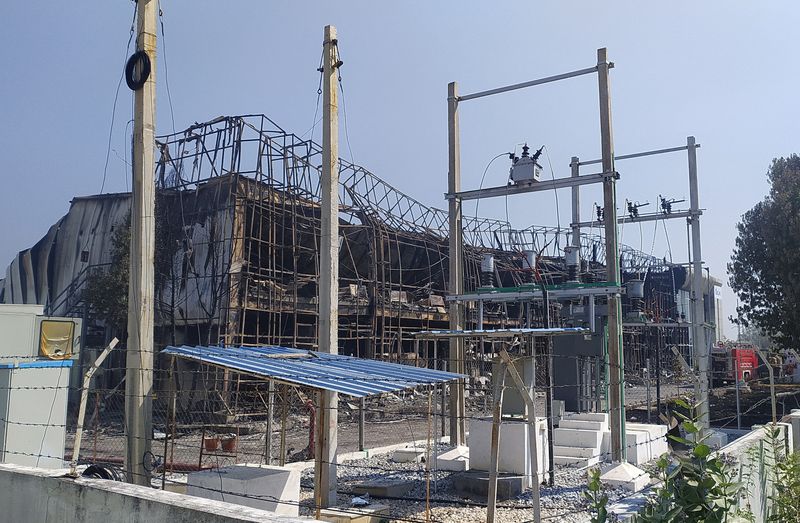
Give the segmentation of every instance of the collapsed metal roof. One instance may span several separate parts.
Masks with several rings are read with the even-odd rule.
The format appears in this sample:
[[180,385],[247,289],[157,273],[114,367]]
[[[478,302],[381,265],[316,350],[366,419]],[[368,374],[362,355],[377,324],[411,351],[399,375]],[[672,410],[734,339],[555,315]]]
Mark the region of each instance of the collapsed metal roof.
[[460,374],[406,365],[306,350],[274,346],[229,348],[198,346],[169,346],[161,353],[220,367],[242,373],[272,379],[289,384],[336,392],[358,398],[388,392],[398,391],[424,385],[433,385],[466,377]]

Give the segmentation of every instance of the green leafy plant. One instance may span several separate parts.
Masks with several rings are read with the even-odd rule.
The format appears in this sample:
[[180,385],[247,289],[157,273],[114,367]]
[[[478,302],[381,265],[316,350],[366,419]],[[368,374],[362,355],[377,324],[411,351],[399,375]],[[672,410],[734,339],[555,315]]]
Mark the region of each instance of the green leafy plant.
[[771,430],[769,437],[775,459],[775,465],[772,469],[773,490],[769,498],[771,505],[767,521],[779,523],[800,523],[800,453],[785,454],[780,443],[780,430],[775,428]]
[[589,481],[586,489],[583,494],[589,502],[589,509],[592,515],[590,519],[591,523],[605,523],[608,519],[608,514],[607,510],[608,498],[604,491],[603,486],[600,480],[600,472],[598,468],[594,468],[589,471]]
[[711,448],[706,444],[696,420],[696,414],[699,404],[691,405],[682,400],[675,402],[686,411],[689,415],[676,411],[675,415],[679,417],[686,438],[670,436],[673,441],[685,445],[688,449],[685,453],[677,454],[672,459],[666,454],[659,458],[657,466],[662,484],[637,517],[635,521],[648,522],[695,522],[718,523],[732,521],[729,517],[734,513],[742,486],[731,479],[733,475],[729,464],[721,457],[712,455]]

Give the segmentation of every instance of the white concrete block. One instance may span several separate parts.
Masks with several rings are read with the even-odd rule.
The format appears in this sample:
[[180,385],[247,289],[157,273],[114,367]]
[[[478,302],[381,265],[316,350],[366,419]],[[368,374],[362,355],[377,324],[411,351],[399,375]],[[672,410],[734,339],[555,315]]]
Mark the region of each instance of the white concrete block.
[[575,419],[562,419],[559,423],[559,428],[570,428],[584,430],[602,431],[606,429],[603,423],[599,421],[595,421]]
[[552,406],[552,410],[554,419],[553,420],[555,425],[558,425],[560,421],[565,415],[565,400],[559,400],[553,399],[551,402]]
[[564,415],[563,419],[590,421],[600,422],[603,423],[603,429],[608,431],[609,425],[608,413],[588,413],[569,413]]
[[618,487],[633,492],[638,492],[645,488],[650,482],[650,475],[630,463],[619,463],[610,466],[602,473],[600,479],[605,484],[614,487]]
[[397,449],[392,454],[392,460],[396,462],[405,463],[419,463],[423,461],[425,454],[425,450],[413,447],[411,448]]
[[598,453],[597,449],[586,447],[572,447],[568,446],[554,445],[553,450],[554,456],[587,458],[596,456]]
[[[503,420],[500,426],[500,438],[498,471],[530,476],[530,459],[527,421]],[[468,440],[470,463],[470,469],[488,471],[490,467],[491,433],[492,418],[477,418],[470,421],[470,430]],[[537,418],[537,445],[538,473],[542,478],[547,467],[547,426],[545,418]]]
[[439,470],[454,471],[458,472],[470,470],[469,447],[465,446],[458,446],[458,447],[439,453],[435,458],[433,465]]
[[[792,447],[794,450],[794,452],[800,452],[800,409],[793,409],[790,413],[789,418],[789,422],[792,427]],[[800,372],[800,364],[798,367],[798,372]],[[797,381],[800,382],[800,379]]]
[[637,423],[626,423],[626,430],[646,431],[649,434],[650,460],[657,459],[663,454],[669,452],[667,436],[668,429],[666,425],[661,425]]
[[651,461],[651,451],[649,442],[650,438],[650,434],[646,431],[641,431],[630,429],[626,425],[626,454],[628,462],[636,465],[640,465]]
[[[189,473],[187,481],[187,494],[202,498],[227,502],[264,510],[287,516],[298,516],[300,484],[300,472],[277,466],[261,466],[255,465],[237,465]],[[278,500],[285,501],[280,504]]]
[[599,449],[602,442],[603,432],[592,430],[584,430],[568,428],[559,428],[554,429],[554,443],[561,446],[584,447]]
[[712,450],[716,450],[726,445],[728,441],[728,437],[725,433],[711,429],[707,432],[708,436],[704,443],[709,446]]

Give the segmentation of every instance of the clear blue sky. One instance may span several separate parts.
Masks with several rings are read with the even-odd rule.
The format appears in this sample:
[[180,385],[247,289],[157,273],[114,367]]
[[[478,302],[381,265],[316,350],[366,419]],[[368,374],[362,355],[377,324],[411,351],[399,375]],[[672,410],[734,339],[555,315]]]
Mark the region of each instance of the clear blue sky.
[[[288,130],[301,134],[311,126],[315,108],[323,25],[332,23],[338,27],[349,134],[354,160],[423,202],[442,207],[446,182],[446,85],[456,79],[465,93],[593,65],[597,47],[607,47],[616,67],[612,72],[613,117],[616,154],[685,144],[686,135],[694,134],[702,145],[699,157],[704,257],[714,274],[724,279],[739,217],[768,191],[764,174],[772,158],[797,152],[800,118],[798,103],[797,24],[800,5],[796,1],[674,2],[498,2],[254,1],[162,0],[170,88],[177,129],[223,114],[265,113]],[[3,160],[0,166],[0,265],[5,266],[18,251],[32,245],[68,209],[70,197],[100,192],[114,95],[124,62],[134,4],[129,0],[87,0],[80,2],[10,2],[3,6],[4,31],[0,32],[0,63],[4,68],[0,91],[0,146]],[[464,104],[461,117],[463,186],[476,187],[489,159],[524,142],[547,145],[555,176],[567,176],[570,157],[595,158],[599,155],[596,80],[591,76]],[[688,196],[684,154],[619,163],[619,198],[655,202],[659,193],[678,198]],[[510,199],[509,216],[515,226],[569,224],[569,192],[562,192],[557,220],[553,193]],[[123,83],[118,101],[105,191],[127,190],[125,127],[132,114],[132,96]],[[668,252],[662,227],[652,243],[652,225],[625,226],[622,241],[660,257]],[[164,48],[159,49],[158,134],[172,130],[164,80]],[[685,223],[668,226],[673,260],[686,259]],[[507,161],[497,160],[487,174],[487,186],[505,183]],[[505,219],[503,202],[484,203],[480,213]],[[595,189],[583,192],[584,215],[600,197]],[[724,289],[726,315],[734,311],[734,294]]]

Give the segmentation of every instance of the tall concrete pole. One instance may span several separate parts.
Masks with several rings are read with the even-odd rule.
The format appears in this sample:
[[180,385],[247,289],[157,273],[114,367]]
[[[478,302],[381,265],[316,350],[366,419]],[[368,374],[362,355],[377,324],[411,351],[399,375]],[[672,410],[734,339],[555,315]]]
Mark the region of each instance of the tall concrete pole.
[[[338,213],[339,209],[338,96],[338,59],[336,27],[329,25],[324,28],[323,55],[323,141],[321,195],[321,222],[319,300],[319,351],[334,354],[338,354],[338,314],[339,232]],[[318,434],[316,446],[315,493],[318,507],[328,507],[336,504],[337,463],[338,394],[323,390],[320,395],[320,403],[317,413],[317,426]]]
[[[603,184],[605,241],[607,280],[611,285],[619,285],[621,281],[618,248],[616,195],[616,178],[615,174],[609,76],[609,64],[607,60],[607,50],[603,48],[597,50],[602,161],[603,172],[606,176]],[[624,381],[621,312],[621,303],[619,295],[608,295],[608,332],[609,394],[608,398],[610,423],[612,461],[620,462],[625,459],[624,444],[625,440]]]
[[[580,247],[580,233],[581,229],[579,224],[581,219],[580,214],[580,186],[573,186],[571,190],[572,218],[572,231],[571,246]],[[579,165],[579,157],[572,157],[570,167],[571,165],[571,177],[575,178],[579,177],[580,166]]]
[[[463,294],[463,248],[462,203],[459,198],[449,199],[449,291],[451,295]],[[458,104],[458,87],[456,82],[451,82],[448,87],[448,192],[452,194],[461,191],[460,164],[460,146]],[[465,425],[464,380],[459,380],[451,384],[450,401],[450,445],[463,445],[466,440]],[[460,373],[464,371],[464,340],[460,338],[452,338],[449,342],[450,347],[448,371]],[[464,305],[459,302],[451,302],[449,313],[450,330],[464,330]]]
[[698,424],[703,428],[708,428],[709,422],[708,387],[709,349],[705,324],[705,313],[702,286],[702,258],[700,232],[699,198],[696,151],[697,147],[695,137],[689,136],[687,140],[690,198],[690,210],[692,214],[690,219],[692,246],[692,274],[691,291],[692,313],[691,317],[692,331],[692,341],[694,356],[694,366],[698,375],[695,385],[695,391],[696,399],[700,404],[698,411]]
[[144,462],[151,450],[152,416],[154,296],[155,194],[154,173],[155,159],[156,65],[156,39],[158,8],[158,0],[137,0],[137,49],[147,52],[151,66],[150,74],[143,86],[135,92],[134,102],[133,153],[133,199],[131,213],[131,229],[126,370],[126,418],[127,438],[125,467],[127,482],[150,486],[150,473]]

